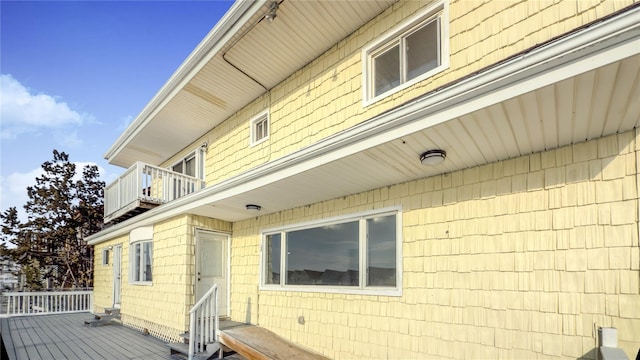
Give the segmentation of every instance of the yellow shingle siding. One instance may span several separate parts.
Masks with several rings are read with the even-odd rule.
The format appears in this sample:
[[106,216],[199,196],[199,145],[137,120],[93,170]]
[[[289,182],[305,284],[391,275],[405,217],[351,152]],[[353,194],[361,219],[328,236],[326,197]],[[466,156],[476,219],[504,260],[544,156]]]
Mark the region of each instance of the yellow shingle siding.
[[[349,128],[385,111],[523,51],[632,4],[632,0],[608,1],[478,1],[461,0],[449,2],[449,19],[450,65],[448,69],[407,89],[394,94],[366,107],[362,104],[362,86],[363,80],[361,54],[363,47],[375,40],[405,20],[433,3],[425,1],[401,1],[328,50],[319,57],[202,137],[184,152],[191,150],[206,140],[209,144],[205,173],[208,186],[259,165],[292,153],[329,136]],[[266,108],[270,108],[271,124],[269,140],[254,147],[249,146],[249,119]]]
[[[236,223],[234,227],[232,245],[232,317],[236,320],[249,320],[333,358],[484,358],[488,357],[523,358],[558,356],[567,358],[592,357],[595,344],[593,326],[612,326],[618,328],[618,343],[632,359],[640,347],[640,251],[638,245],[638,146],[633,131],[558,149],[374,190]],[[384,207],[401,205],[403,209],[403,296],[396,297],[274,291],[259,291],[260,230],[269,228]],[[304,316],[304,326],[298,323],[298,316]]]
[[[151,285],[136,285],[124,280],[122,291],[122,311],[124,323],[140,330],[147,329],[153,335],[171,341],[180,341],[179,335],[188,329],[189,319],[189,311],[194,303],[195,255],[195,228],[227,232],[231,232],[231,224],[223,221],[191,215],[183,215],[154,225],[153,232],[153,277]],[[123,275],[128,277],[129,265],[129,243],[127,237],[123,245]]]
[[179,335],[188,329],[188,313],[194,303],[195,257],[195,229],[203,229],[231,233],[232,223],[192,215],[184,215],[153,225],[153,242],[152,285],[139,285],[130,283],[129,278],[130,236],[123,236],[100,244],[95,250],[94,261],[95,265],[94,288],[94,311],[99,312],[113,306],[113,252],[109,251],[111,258],[108,266],[102,266],[102,250],[118,244],[122,245],[121,272],[121,316],[124,324],[141,331],[145,329],[155,336],[168,341],[181,341]]
[[[113,268],[114,255],[112,247],[116,245],[128,242],[128,237],[120,237],[100,244],[94,248],[94,288],[93,292],[94,296],[94,312],[102,313],[105,308],[111,308],[113,305],[113,283],[114,279]],[[109,262],[107,265],[103,265],[103,250],[109,249]]]

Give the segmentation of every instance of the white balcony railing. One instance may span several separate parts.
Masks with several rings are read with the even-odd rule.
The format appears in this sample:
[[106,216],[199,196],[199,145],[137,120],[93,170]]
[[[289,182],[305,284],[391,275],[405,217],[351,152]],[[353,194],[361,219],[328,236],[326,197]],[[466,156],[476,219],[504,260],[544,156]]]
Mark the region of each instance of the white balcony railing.
[[166,169],[143,163],[138,162],[123,173],[117,180],[106,186],[104,194],[104,204],[105,220],[117,212],[130,206],[138,201],[142,201],[154,204],[162,204],[192,193],[196,192],[202,189],[204,185],[203,181],[194,177],[171,171]]
[[84,312],[91,312],[93,308],[93,290],[82,290],[80,291],[25,292],[6,292],[2,294],[4,308],[1,315],[5,317],[12,316],[41,315],[52,314]]

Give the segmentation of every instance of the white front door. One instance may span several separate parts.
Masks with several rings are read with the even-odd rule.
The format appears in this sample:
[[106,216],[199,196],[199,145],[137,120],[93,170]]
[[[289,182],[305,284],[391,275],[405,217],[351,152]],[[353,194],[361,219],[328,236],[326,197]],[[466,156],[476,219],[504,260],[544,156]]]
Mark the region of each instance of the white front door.
[[122,245],[117,245],[113,247],[113,308],[120,308],[121,298],[121,261]]
[[218,284],[218,294],[219,316],[228,316],[228,242],[229,236],[224,234],[198,230],[196,233],[196,279],[195,283],[196,288],[195,292],[196,296],[195,303],[215,284]]

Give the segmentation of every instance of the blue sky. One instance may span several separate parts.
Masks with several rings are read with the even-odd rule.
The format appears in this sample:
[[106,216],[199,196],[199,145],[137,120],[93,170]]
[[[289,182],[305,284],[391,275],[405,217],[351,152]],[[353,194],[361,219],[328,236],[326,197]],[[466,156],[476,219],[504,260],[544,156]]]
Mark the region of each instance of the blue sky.
[[70,154],[70,160],[79,164],[96,163],[101,169],[103,180],[109,182],[122,173],[124,169],[108,165],[102,156],[126,127],[138,114],[190,53],[232,5],[229,1],[53,1],[41,2],[1,0],[0,8],[0,212],[14,206],[21,208],[26,200],[26,187],[34,184],[42,163],[52,159],[53,148]]

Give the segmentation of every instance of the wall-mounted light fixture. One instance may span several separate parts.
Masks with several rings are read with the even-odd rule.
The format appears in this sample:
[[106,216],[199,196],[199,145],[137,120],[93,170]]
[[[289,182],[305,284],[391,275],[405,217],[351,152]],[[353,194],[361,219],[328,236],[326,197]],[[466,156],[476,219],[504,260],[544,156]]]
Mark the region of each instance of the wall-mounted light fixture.
[[274,22],[273,21],[277,16],[277,11],[279,6],[277,2],[272,2],[267,13],[264,17],[264,19],[270,23]]
[[423,165],[436,165],[441,163],[445,160],[446,156],[446,151],[439,149],[432,149],[434,150],[429,150],[425,152],[420,155],[420,160]]
[[254,204],[248,204],[245,206],[247,210],[253,211],[257,211],[256,212],[261,210],[261,206]]

